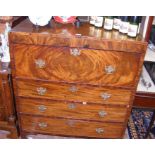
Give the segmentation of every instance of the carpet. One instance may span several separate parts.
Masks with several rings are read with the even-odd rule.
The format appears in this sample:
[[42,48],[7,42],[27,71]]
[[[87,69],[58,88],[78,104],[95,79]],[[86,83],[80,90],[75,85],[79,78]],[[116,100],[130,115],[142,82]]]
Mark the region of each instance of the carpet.
[[[146,111],[138,109],[133,109],[128,122],[128,128],[127,126],[128,130],[129,138],[132,139],[144,139],[148,127],[153,113],[152,111]],[[154,124],[152,128],[148,138],[153,139],[155,139],[155,121]]]

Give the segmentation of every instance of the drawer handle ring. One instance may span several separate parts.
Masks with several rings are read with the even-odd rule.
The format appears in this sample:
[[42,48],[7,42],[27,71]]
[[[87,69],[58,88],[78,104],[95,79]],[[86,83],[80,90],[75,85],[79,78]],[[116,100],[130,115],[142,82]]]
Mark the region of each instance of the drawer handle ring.
[[70,50],[70,54],[74,56],[79,56],[81,53],[79,49],[75,48],[71,49]]
[[41,128],[46,128],[47,127],[47,123],[41,122],[43,123],[39,123],[38,126]]
[[43,112],[48,108],[43,105],[40,105],[38,108],[40,112]]
[[46,64],[44,60],[40,59],[36,59],[38,60],[35,60],[36,67],[41,69],[45,67]]
[[79,89],[75,86],[71,86],[69,89],[70,92],[77,92],[78,90]]
[[103,100],[106,100],[110,98],[111,96],[111,94],[106,93],[102,93],[101,96],[102,99],[103,97]]
[[96,128],[96,132],[99,134],[100,134],[104,133],[104,129],[100,128]]
[[46,88],[40,87],[36,89],[38,90],[37,91],[39,95],[45,95],[46,91],[47,91]]
[[107,66],[105,66],[105,70],[106,74],[112,74],[116,71],[115,67],[114,67],[111,65]]
[[99,111],[98,113],[100,117],[105,117],[107,114],[107,112],[103,111]]
[[75,109],[76,107],[77,106],[73,103],[69,103],[71,104],[68,104],[68,108],[71,109]]

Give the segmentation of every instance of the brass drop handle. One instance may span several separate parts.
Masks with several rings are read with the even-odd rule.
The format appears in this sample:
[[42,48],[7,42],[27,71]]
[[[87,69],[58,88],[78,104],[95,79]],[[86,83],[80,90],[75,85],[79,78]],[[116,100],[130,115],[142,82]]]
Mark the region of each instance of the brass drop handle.
[[107,112],[106,112],[102,110],[103,111],[99,111],[98,113],[100,117],[105,117],[107,114]]
[[38,89],[37,87],[37,92],[38,94],[43,96],[44,94],[45,96],[46,90],[47,92],[46,88],[40,87]]
[[47,127],[47,123],[43,122],[39,123],[38,122],[38,126],[41,128],[46,128]]
[[105,100],[109,99],[111,96],[111,94],[106,93],[102,93],[101,96],[102,99]]
[[104,129],[100,128],[96,128],[96,132],[99,134],[100,134],[104,133]]
[[75,86],[71,86],[69,89],[70,92],[77,92],[78,90],[79,89]]
[[39,111],[41,112],[45,112],[47,108],[46,106],[42,105],[41,104],[38,108]]
[[46,64],[44,60],[42,59],[36,59],[35,61],[36,67],[41,69],[44,68],[45,68]]
[[105,66],[105,69],[104,70],[106,74],[113,74],[116,70],[116,68],[114,66],[110,65],[109,66]]
[[71,48],[70,50],[70,54],[74,56],[79,56],[81,53],[79,49],[77,48]]
[[77,108],[76,107],[75,103],[70,103],[69,105],[68,103],[68,108],[72,110],[73,109]]

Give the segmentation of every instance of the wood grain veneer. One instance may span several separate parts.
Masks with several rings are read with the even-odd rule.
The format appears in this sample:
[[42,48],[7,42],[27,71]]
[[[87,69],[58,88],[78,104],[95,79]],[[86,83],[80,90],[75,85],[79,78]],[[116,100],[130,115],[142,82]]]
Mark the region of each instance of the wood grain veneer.
[[[116,89],[118,88],[113,89],[104,87],[93,87],[85,85],[78,85],[76,84],[72,85],[61,83],[50,83],[38,81],[32,81],[34,80],[28,81],[26,81],[18,80],[16,83],[18,91],[18,96],[35,97],[41,98],[44,99],[51,99],[66,100],[70,101],[87,102],[91,102],[95,103],[106,104],[110,103],[111,104],[115,104],[128,105],[128,103],[132,94],[132,92],[128,90]],[[110,97],[106,99],[102,98],[102,94],[103,96],[105,93],[110,95]],[[41,94],[39,94],[38,89],[42,89],[45,90],[45,93]],[[74,93],[70,90],[75,87],[77,89]]]
[[[40,100],[35,99],[19,98],[17,100],[18,102],[19,112],[22,114],[36,115],[50,117],[66,118],[81,119],[86,120],[103,121],[120,122],[124,122],[127,110],[126,107],[121,107],[121,105],[118,109],[118,105],[113,106],[111,105],[104,105],[87,103],[75,102],[62,101],[44,100],[38,99]],[[103,112],[106,114],[101,116],[102,112]]]
[[[124,53],[125,52],[112,51],[114,52],[108,51],[89,49],[83,49],[75,48],[80,51],[80,55],[76,56],[72,55],[70,50],[74,50],[74,48],[60,47],[47,47],[49,46],[41,47],[43,46],[23,45],[17,44],[13,46],[14,54],[14,60],[16,73],[16,77],[38,79],[67,82],[85,83],[95,85],[105,85],[120,86],[133,87],[135,84],[135,79],[139,66],[137,61],[140,57],[140,54],[137,54],[128,52]],[[115,70],[113,74],[106,74],[106,68],[111,65]],[[43,66],[38,66],[37,62],[39,61],[43,61]]]
[[[121,135],[121,131],[124,125],[117,123],[118,124],[108,123],[91,122],[79,120],[60,119],[52,119],[39,117],[35,117],[27,116],[23,115],[21,118],[21,125],[22,125],[24,130],[26,131],[33,132],[37,132],[47,134],[61,135],[76,136],[88,137],[109,138],[119,138]],[[96,130],[98,129],[102,129],[104,130],[103,133],[97,133]],[[42,123],[44,126],[43,128],[41,125]]]
[[[147,43],[139,36],[136,38],[130,38],[115,31],[105,31],[102,29],[96,29],[87,23],[82,23],[81,27],[76,27],[72,24],[59,24],[51,20],[50,24],[46,26],[37,28],[28,21],[30,20],[26,20],[12,30],[9,35],[11,58],[11,64],[13,76],[13,83],[21,135],[24,139],[27,133],[36,133],[77,137],[94,138],[122,138],[124,134],[130,113],[144,58],[147,46]],[[108,113],[103,117],[98,116],[101,110]],[[103,127],[105,132],[102,134],[97,133],[103,131]],[[39,111],[41,105],[44,110]],[[72,104],[71,109],[68,107]]]

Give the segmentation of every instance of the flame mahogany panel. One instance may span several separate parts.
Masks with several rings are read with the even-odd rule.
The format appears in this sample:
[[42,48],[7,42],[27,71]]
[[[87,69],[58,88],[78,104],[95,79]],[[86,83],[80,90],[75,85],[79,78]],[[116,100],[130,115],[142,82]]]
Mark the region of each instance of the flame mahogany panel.
[[[80,55],[77,56],[71,55],[71,48],[61,47],[47,47],[49,46],[41,47],[43,46],[22,45],[18,44],[13,47],[14,53],[14,60],[16,73],[16,77],[23,78],[41,79],[55,81],[62,81],[69,82],[84,83],[96,85],[124,86],[133,87],[135,84],[135,78],[137,74],[139,66],[140,55],[132,53],[127,52],[107,51],[88,49],[77,49],[80,51]],[[111,66],[115,68],[115,71],[111,74],[107,74],[105,70],[106,66]],[[36,61],[43,60],[45,64],[41,69],[36,65]]]

